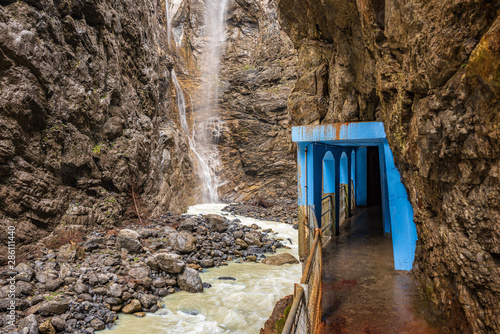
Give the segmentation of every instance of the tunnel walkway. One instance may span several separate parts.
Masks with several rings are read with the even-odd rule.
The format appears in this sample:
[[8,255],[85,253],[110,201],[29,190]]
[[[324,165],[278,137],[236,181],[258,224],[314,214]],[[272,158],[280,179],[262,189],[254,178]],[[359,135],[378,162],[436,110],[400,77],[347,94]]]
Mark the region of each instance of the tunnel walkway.
[[320,333],[329,334],[341,333],[366,334],[408,333],[415,334],[434,334],[441,333],[437,326],[431,325],[434,320],[430,315],[424,302],[420,298],[409,272],[394,270],[392,242],[390,235],[384,235],[381,206],[355,208],[353,217],[342,224],[339,236],[331,238],[323,247],[323,284],[322,307],[323,313]]

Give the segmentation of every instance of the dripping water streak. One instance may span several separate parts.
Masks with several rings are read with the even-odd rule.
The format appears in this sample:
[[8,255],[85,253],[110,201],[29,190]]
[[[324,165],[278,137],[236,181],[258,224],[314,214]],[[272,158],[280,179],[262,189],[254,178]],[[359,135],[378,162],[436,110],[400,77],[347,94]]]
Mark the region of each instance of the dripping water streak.
[[172,28],[171,16],[170,14],[169,1],[167,0],[165,0],[166,13],[167,31],[167,40],[168,46],[170,49],[171,43],[171,38],[172,32],[171,34]]
[[218,161],[211,154],[212,152],[201,154],[194,140],[196,134],[193,126],[193,134],[191,137],[188,128],[186,116],[186,106],[184,93],[179,83],[174,69],[172,69],[172,79],[176,91],[177,99],[177,104],[180,122],[182,128],[186,134],[189,144],[191,150],[195,155],[199,163],[200,172],[204,188],[210,190],[210,199],[216,198],[217,194],[218,180],[214,172],[218,167],[213,165],[213,161]]

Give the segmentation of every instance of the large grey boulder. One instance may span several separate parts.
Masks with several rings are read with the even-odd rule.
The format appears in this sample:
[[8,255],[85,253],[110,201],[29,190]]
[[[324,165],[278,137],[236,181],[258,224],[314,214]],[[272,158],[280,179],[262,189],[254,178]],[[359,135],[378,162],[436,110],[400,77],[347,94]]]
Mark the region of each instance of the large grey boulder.
[[158,268],[168,273],[177,274],[182,272],[186,265],[181,259],[180,255],[169,253],[159,253],[155,255],[154,260],[157,264]]
[[38,322],[35,315],[31,314],[26,317],[22,319],[20,323],[20,327],[22,331],[22,333],[31,334],[39,334],[38,326]]
[[188,232],[183,231],[179,233],[173,232],[168,235],[168,245],[172,247],[176,251],[183,253],[189,253],[193,252],[197,250],[196,245],[196,238]]
[[142,267],[136,267],[129,270],[128,274],[132,277],[139,280],[142,279],[149,277],[150,273],[150,271],[149,267],[145,266],[140,266]]
[[34,269],[29,265],[25,263],[20,263],[15,267],[15,271],[18,273],[15,278],[16,278],[16,281],[23,281],[30,282],[34,274]]
[[108,295],[109,295],[116,298],[121,298],[123,291],[120,285],[115,283],[114,283],[110,285],[108,289]]
[[197,226],[197,221],[195,217],[192,217],[188,218],[179,224],[178,228],[180,231],[193,232]]
[[203,292],[203,284],[201,279],[197,271],[189,267],[185,267],[182,273],[177,276],[177,283],[181,290],[197,293],[195,292]]
[[263,263],[269,265],[276,265],[291,264],[295,264],[300,262],[292,255],[288,253],[282,253],[277,255],[268,257],[261,261]]
[[42,315],[46,316],[51,315],[58,315],[63,313],[67,310],[69,306],[69,302],[65,301],[47,301],[49,302],[45,302],[39,307],[38,312]]
[[222,233],[226,231],[228,227],[228,224],[227,219],[221,216],[213,214],[212,214],[205,216],[207,223],[212,231],[216,231],[217,232]]
[[56,271],[52,270],[44,270],[46,271],[37,272],[36,275],[36,280],[39,282],[44,284],[48,282],[53,280],[58,279],[58,274]]
[[127,229],[123,229],[118,233],[117,240],[117,246],[118,250],[125,249],[130,253],[133,254],[139,253],[143,251],[141,244],[139,240],[139,234],[133,230]]

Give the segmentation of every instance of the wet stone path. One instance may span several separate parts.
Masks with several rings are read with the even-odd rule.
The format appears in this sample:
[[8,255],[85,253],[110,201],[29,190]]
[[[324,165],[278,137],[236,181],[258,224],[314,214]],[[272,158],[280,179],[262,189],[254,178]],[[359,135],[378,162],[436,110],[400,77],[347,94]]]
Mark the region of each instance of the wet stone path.
[[391,333],[432,334],[443,333],[436,321],[430,314],[425,303],[421,298],[413,280],[408,272],[394,270],[391,235],[384,236],[380,207],[370,207],[368,208],[358,208],[350,221],[346,221],[341,227],[340,236],[333,238],[324,245],[323,254],[324,259],[323,268],[322,333],[385,334]]

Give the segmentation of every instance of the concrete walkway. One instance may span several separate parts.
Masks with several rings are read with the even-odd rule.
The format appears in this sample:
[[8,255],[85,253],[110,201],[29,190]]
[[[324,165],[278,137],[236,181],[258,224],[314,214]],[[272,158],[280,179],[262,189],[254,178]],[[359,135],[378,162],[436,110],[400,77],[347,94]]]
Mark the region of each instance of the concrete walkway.
[[413,334],[442,333],[436,325],[431,325],[433,320],[419,294],[413,281],[408,272],[394,270],[391,236],[384,236],[380,207],[356,208],[355,215],[341,226],[340,236],[333,238],[324,246],[323,255],[323,326],[322,333],[329,334],[339,333],[368,334],[409,333]]

